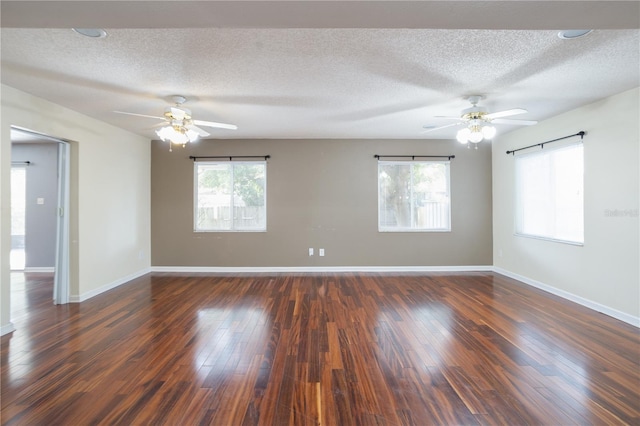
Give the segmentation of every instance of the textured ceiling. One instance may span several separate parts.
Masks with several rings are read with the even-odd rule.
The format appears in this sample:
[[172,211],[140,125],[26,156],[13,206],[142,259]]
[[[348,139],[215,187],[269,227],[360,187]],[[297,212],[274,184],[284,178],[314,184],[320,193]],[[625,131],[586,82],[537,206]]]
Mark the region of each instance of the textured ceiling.
[[[153,139],[153,119],[115,114],[114,110],[160,116],[174,94],[184,95],[195,119],[237,124],[239,130],[211,130],[212,138],[454,138],[455,127],[423,134],[424,127],[451,124],[434,116],[455,115],[469,105],[464,96],[475,94],[487,95],[483,103],[491,112],[521,107],[529,110],[515,119],[540,120],[640,85],[638,2],[401,2],[306,2],[300,1],[278,2],[54,2],[2,1],[2,83]],[[576,28],[576,22],[596,28],[589,36],[574,40],[560,40],[557,29]],[[109,37],[91,40],[70,30],[69,26],[106,28]],[[513,126],[500,125],[498,134],[513,130]]]

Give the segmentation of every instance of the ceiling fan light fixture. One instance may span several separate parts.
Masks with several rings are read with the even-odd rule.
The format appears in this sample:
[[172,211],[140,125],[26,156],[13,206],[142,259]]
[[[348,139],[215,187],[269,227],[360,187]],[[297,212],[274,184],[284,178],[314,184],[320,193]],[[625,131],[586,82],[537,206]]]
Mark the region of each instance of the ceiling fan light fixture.
[[482,135],[484,138],[485,139],[493,139],[493,138],[496,134],[496,128],[492,126],[484,126],[482,129]]
[[492,126],[468,125],[470,126],[460,129],[457,133],[456,138],[460,143],[465,144],[470,142],[476,144],[484,140],[490,140],[495,136],[496,132],[496,128]]
[[468,138],[471,132],[469,128],[465,127],[466,128],[460,129],[457,133],[456,138],[460,143],[465,144],[468,142]]
[[171,142],[177,144],[181,144],[183,145],[189,142],[188,135],[187,137],[186,133],[176,132],[175,136],[171,138]]
[[476,143],[480,143],[483,139],[483,133],[478,129],[473,129],[475,130],[471,131],[468,137],[469,142]]
[[187,130],[183,127],[165,126],[155,132],[163,141],[170,141],[171,143],[184,145],[186,143],[195,141],[198,137],[198,135],[195,131],[191,130]]
[[173,127],[171,126],[166,126],[156,130],[156,134],[164,141],[170,140],[175,134],[176,133]]

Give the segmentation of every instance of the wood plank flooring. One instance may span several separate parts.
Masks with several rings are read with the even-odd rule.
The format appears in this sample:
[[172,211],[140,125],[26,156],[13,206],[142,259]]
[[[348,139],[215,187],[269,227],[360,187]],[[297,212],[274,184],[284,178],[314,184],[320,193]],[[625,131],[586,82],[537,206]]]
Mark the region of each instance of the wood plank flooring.
[[152,273],[80,304],[52,306],[52,276],[44,274],[11,274],[16,283],[13,320],[18,330],[1,339],[1,421],[7,425],[429,425],[640,424],[640,336],[637,328],[494,273],[418,274],[327,274],[183,275]]

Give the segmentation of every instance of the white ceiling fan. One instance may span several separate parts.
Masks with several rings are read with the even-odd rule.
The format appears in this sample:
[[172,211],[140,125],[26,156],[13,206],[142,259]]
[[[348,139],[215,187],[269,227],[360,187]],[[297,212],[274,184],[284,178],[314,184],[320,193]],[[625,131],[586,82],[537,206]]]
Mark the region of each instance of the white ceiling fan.
[[209,121],[198,120],[194,120],[190,110],[182,106],[186,101],[185,96],[176,95],[171,98],[175,102],[175,106],[170,106],[166,108],[162,117],[119,111],[113,111],[116,113],[156,119],[165,121],[158,126],[163,126],[156,132],[162,140],[178,144],[186,145],[186,143],[195,141],[199,137],[206,137],[211,134],[198,126],[234,130],[238,129],[236,125]]
[[435,118],[456,120],[456,123],[431,128],[431,126],[421,133],[426,133],[450,127],[464,125],[465,127],[459,130],[457,134],[457,140],[464,144],[470,142],[476,144],[486,139],[491,139],[495,136],[496,130],[492,124],[531,125],[537,124],[537,121],[529,120],[518,120],[504,118],[516,115],[526,113],[527,110],[520,108],[513,109],[491,113],[484,107],[477,105],[485,97],[481,95],[472,95],[467,98],[472,106],[462,111],[460,117],[444,116],[435,116]]

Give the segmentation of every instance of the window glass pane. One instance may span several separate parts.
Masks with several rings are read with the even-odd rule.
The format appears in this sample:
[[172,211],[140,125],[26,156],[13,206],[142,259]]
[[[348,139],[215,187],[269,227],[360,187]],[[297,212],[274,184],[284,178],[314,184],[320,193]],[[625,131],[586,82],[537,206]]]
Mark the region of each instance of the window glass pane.
[[555,225],[554,231],[557,238],[562,240],[584,242],[584,228],[583,175],[583,145],[580,146],[570,150],[561,150],[556,154],[554,164],[556,180],[555,189],[556,210]]
[[449,204],[448,181],[447,164],[441,163],[416,163],[413,165],[414,181],[414,222],[413,227],[420,229],[449,229]]
[[385,164],[381,163],[379,166],[379,227],[394,227],[407,228],[411,226],[411,164]]
[[197,202],[196,229],[201,230],[230,230],[232,225],[231,218],[231,195],[232,179],[231,166],[228,164],[198,164],[197,181]]
[[583,166],[583,144],[554,149],[549,149],[516,157],[515,169],[516,173],[516,233],[525,235],[571,242],[583,243],[584,239]]
[[378,166],[379,216],[379,231],[450,231],[449,173],[449,162],[388,162],[380,161]]
[[519,158],[517,162],[519,188],[518,189],[520,201],[520,214],[521,218],[518,228],[519,233],[531,235],[549,235],[551,232],[551,216],[545,213],[551,210],[551,195],[548,189],[551,185],[551,176],[550,157],[543,155],[539,156],[531,156]]
[[266,185],[265,166],[262,164],[239,164],[234,166],[234,219],[235,229],[244,230],[262,229],[266,228],[265,205],[265,183]]

